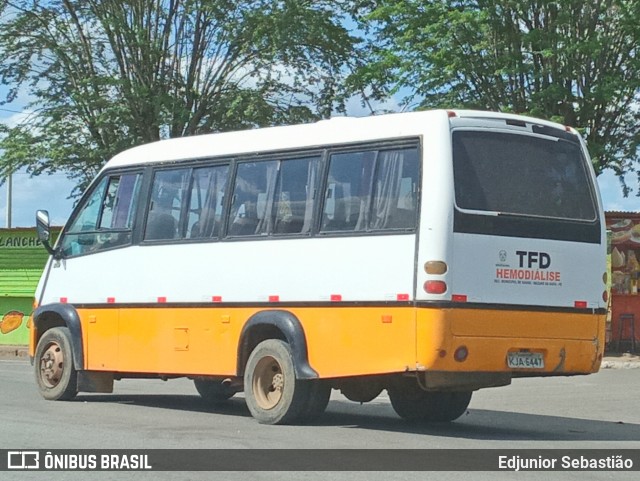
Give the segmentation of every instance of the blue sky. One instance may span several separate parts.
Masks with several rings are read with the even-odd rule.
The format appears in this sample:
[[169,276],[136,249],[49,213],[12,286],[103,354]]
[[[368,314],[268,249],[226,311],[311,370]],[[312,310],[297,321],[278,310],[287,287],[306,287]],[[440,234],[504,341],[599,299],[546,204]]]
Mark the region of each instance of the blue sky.
[[[63,225],[72,211],[74,201],[68,197],[75,184],[60,173],[32,177],[23,171],[15,173],[13,180],[13,194],[12,227],[29,227],[35,224],[35,210],[40,209],[48,209],[54,225]],[[602,196],[605,210],[612,211],[640,211],[640,197],[635,196],[638,190],[637,182],[634,175],[627,176],[627,184],[633,187],[633,191],[627,199],[622,196],[622,190],[618,179],[611,171],[607,171],[598,177],[598,183]],[[21,114],[5,110],[19,111],[21,107],[14,104],[10,106],[0,106],[0,122],[13,124],[20,119]],[[5,183],[0,188],[0,227],[6,227],[7,188]],[[354,100],[348,108],[348,115],[362,116],[367,114],[360,106],[358,101]],[[391,103],[382,107],[390,110],[395,110]]]

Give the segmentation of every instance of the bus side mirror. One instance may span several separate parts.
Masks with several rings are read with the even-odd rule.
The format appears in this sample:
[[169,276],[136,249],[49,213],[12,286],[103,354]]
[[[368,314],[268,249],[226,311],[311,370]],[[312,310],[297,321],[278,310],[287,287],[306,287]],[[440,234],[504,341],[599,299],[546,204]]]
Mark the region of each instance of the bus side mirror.
[[51,246],[49,241],[50,239],[50,222],[49,215],[48,211],[44,210],[38,210],[36,213],[36,227],[38,239],[41,241],[47,251],[51,255],[56,255],[55,250]]
[[42,243],[48,243],[50,236],[50,224],[49,215],[48,211],[44,210],[38,210],[36,213],[36,226],[38,238]]

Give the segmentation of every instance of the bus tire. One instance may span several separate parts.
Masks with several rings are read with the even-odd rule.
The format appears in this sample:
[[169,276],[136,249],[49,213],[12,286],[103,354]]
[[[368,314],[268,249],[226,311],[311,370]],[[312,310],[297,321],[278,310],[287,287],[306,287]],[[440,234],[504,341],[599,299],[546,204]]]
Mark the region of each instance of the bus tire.
[[472,391],[451,392],[447,391],[437,392],[426,391],[420,388],[415,379],[407,379],[388,388],[389,397],[393,408],[397,414],[405,420],[429,422],[449,422],[455,420],[465,413],[471,399]]
[[77,395],[77,371],[74,365],[72,354],[70,333],[68,327],[56,327],[46,331],[40,339],[36,347],[34,364],[37,383],[40,394],[47,400],[71,400]]
[[247,405],[252,416],[261,424],[289,424],[294,422],[304,415],[309,398],[311,383],[296,379],[291,348],[286,342],[276,339],[269,339],[258,344],[249,356],[244,376],[244,389]]
[[310,384],[309,395],[306,406],[303,411],[303,416],[306,421],[311,421],[316,419],[324,413],[329,401],[332,389],[330,384],[323,380],[312,380],[303,382]]
[[194,384],[196,389],[204,401],[210,404],[219,404],[224,402],[234,396],[235,391],[220,381],[200,379],[194,379]]

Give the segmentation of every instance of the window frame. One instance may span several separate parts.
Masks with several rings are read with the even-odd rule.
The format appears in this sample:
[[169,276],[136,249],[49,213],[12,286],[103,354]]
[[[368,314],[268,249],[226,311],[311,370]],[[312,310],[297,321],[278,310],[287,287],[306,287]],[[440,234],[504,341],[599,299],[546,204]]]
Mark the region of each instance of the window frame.
[[[580,144],[572,139],[566,139],[538,133],[514,131],[506,129],[490,129],[488,133],[500,135],[522,136],[537,139],[545,140],[553,142],[566,142],[575,144],[580,156],[579,167],[587,182],[590,206],[593,210],[593,217],[589,219],[524,213],[508,211],[496,211],[485,209],[472,208],[459,206],[457,196],[459,191],[455,174],[455,160],[452,153],[452,166],[454,174],[454,185],[453,190],[454,208],[461,213],[480,216],[493,217],[497,215],[501,216],[514,218],[537,219],[547,220],[557,222],[592,224],[598,220],[598,213],[597,198],[586,161],[585,154]],[[454,136],[458,133],[472,132],[473,133],[484,133],[488,129],[469,127],[461,127],[452,129],[450,138],[453,152]]]
[[[315,235],[322,237],[349,237],[383,235],[396,235],[416,233],[419,229],[421,208],[423,161],[423,147],[422,138],[409,138],[390,141],[382,141],[357,144],[346,148],[336,147],[327,149],[325,161],[325,170],[322,174],[322,181],[320,205],[316,214],[315,222],[316,226]],[[366,207],[369,217],[366,228],[361,230],[327,231],[322,231],[322,221],[326,198],[326,190],[329,179],[329,173],[331,165],[331,156],[337,154],[357,153],[364,151],[375,152],[374,166],[370,181],[369,194]],[[370,229],[369,226],[375,188],[375,183],[379,170],[379,159],[381,151],[409,149],[416,148],[418,169],[416,182],[417,186],[415,204],[414,222],[411,227],[403,228]]]
[[[107,176],[137,173],[141,175],[141,182],[131,232],[131,241],[126,244],[97,251],[101,252],[135,245],[144,246],[152,246],[225,242],[241,242],[263,240],[374,236],[415,234],[419,231],[422,193],[423,157],[423,140],[420,135],[403,138],[398,138],[340,144],[332,144],[301,149],[296,149],[248,154],[155,162],[146,164],[108,169],[95,178],[81,198],[78,205],[82,205],[93,192],[97,185]],[[376,151],[409,148],[417,148],[418,164],[415,222],[411,228],[403,228],[354,231],[321,231],[321,226],[331,155],[363,151]],[[307,158],[318,158],[317,174],[318,180],[313,201],[311,225],[309,231],[304,233],[272,233],[240,236],[230,236],[228,232],[230,223],[231,198],[235,184],[239,164],[245,162],[258,162],[274,160],[282,162]],[[193,181],[193,170],[201,168],[227,166],[227,180],[224,191],[224,202],[219,233],[214,237],[179,238],[173,239],[145,240],[144,236],[149,214],[149,203],[153,187],[153,180],[157,172],[171,170],[189,170],[189,189]],[[66,225],[71,224],[77,216],[79,210],[75,208]],[[64,228],[57,244],[59,246],[65,233]],[[377,159],[372,182],[377,172],[378,165]],[[188,203],[183,202],[182,209],[189,209]],[[83,253],[71,257],[78,257],[94,253]],[[373,199],[369,199],[369,209]],[[130,229],[121,229],[124,233]],[[272,209],[277,205],[274,201]]]
[[[64,238],[68,235],[80,235],[77,233],[69,233],[69,229],[74,223],[82,211],[85,204],[104,180],[108,180],[105,190],[102,196],[101,207],[96,220],[96,226],[95,230],[85,232],[88,234],[101,232],[116,233],[124,233],[131,232],[130,240],[126,243],[107,247],[94,251],[75,254],[64,254],[62,259],[72,259],[128,247],[136,244],[136,238],[137,224],[139,221],[140,207],[142,200],[145,196],[146,192],[145,188],[146,168],[139,166],[132,166],[123,168],[111,169],[104,171],[93,180],[81,197],[66,223],[60,234],[56,243],[55,249],[62,253],[62,245]],[[140,175],[140,185],[138,189],[136,201],[137,203],[133,210],[133,216],[130,228],[100,229],[98,227],[102,221],[104,199],[107,194],[111,178],[125,175]]]
[[[224,215],[224,229],[222,233],[223,240],[234,241],[253,240],[267,238],[308,238],[317,234],[317,204],[324,180],[326,149],[320,150],[315,149],[310,151],[296,151],[285,154],[270,153],[263,156],[243,157],[234,160],[233,175],[228,184],[228,195],[231,201],[227,203],[227,210]],[[277,176],[274,190],[275,194],[280,186],[282,167],[285,162],[305,159],[314,160],[318,163],[317,168],[317,175],[318,179],[312,199],[313,203],[311,217],[311,224],[308,232],[292,233],[270,232],[262,234],[234,235],[229,235],[229,228],[231,224],[231,210],[235,193],[235,185],[240,165],[249,163],[270,162],[277,161]],[[274,200],[268,213],[275,221],[275,211],[278,202]]]
[[[592,177],[588,172],[588,165],[586,159],[584,147],[577,138],[565,137],[563,131],[554,132],[555,128],[544,132],[523,132],[506,129],[498,129],[494,128],[489,129],[494,132],[568,141],[573,142],[580,146],[581,156],[581,168],[585,169],[590,196],[594,205],[596,218],[592,220],[577,220],[559,217],[550,217],[512,213],[496,213],[491,211],[467,209],[457,206],[453,158],[451,160],[453,184],[453,234],[468,234],[487,235],[501,237],[514,237],[575,242],[580,243],[596,244],[601,242],[600,225],[600,220],[598,216],[598,199],[596,186]],[[481,132],[487,130],[487,127],[468,126],[452,128],[449,139],[453,148],[453,137],[455,132],[464,131]]]
[[[137,244],[145,246],[150,245],[163,245],[191,243],[220,242],[223,238],[224,228],[226,228],[226,222],[228,207],[229,189],[234,167],[232,160],[226,158],[216,160],[206,159],[184,162],[161,163],[149,165],[146,172],[148,185],[143,201],[139,203],[143,211],[141,215],[141,221],[138,227],[138,239]],[[187,190],[189,194],[188,203],[181,199],[180,219],[178,223],[179,235],[186,234],[188,219],[194,177],[193,172],[199,169],[227,167],[227,180],[224,190],[224,204],[222,208],[220,230],[217,236],[205,237],[179,237],[171,239],[145,239],[145,235],[150,212],[149,206],[153,190],[153,185],[156,174],[162,172],[184,170],[188,171],[188,179]]]

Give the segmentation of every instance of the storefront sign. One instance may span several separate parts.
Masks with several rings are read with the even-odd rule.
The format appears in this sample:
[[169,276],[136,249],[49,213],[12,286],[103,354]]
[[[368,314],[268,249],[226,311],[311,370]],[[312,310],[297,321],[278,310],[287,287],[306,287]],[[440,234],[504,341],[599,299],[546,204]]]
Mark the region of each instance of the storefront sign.
[[30,248],[41,247],[42,245],[34,232],[29,232],[27,231],[16,233],[10,231],[0,232],[0,248]]

